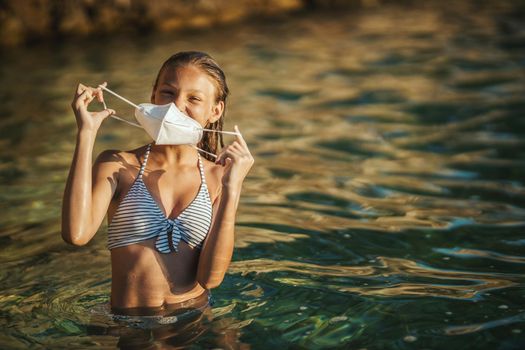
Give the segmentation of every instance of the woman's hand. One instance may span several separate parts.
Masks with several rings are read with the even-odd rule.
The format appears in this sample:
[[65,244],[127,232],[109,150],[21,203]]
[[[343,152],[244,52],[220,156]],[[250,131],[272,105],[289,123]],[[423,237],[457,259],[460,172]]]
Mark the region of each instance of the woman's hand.
[[216,164],[220,164],[225,167],[224,173],[222,179],[222,185],[226,187],[233,187],[239,190],[246,176],[254,163],[254,159],[251,154],[245,141],[236,124],[234,128],[238,134],[235,141],[221,150],[215,162]]
[[[97,98],[99,102],[103,102],[103,93],[101,88],[93,88],[79,83],[76,90],[73,101],[71,105],[75,114],[77,125],[79,130],[86,130],[97,131],[101,125],[102,121],[110,115],[115,113],[115,110],[108,109],[98,112],[89,112],[87,109],[90,103],[96,98]],[[106,86],[106,82],[102,85]]]

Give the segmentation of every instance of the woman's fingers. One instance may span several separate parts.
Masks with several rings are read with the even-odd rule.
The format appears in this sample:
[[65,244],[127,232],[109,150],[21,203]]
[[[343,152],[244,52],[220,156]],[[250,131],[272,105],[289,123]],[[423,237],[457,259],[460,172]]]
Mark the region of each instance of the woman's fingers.
[[86,106],[94,99],[93,92],[91,89],[86,89],[84,96],[84,102]]
[[232,148],[231,146],[226,146],[219,154],[215,162],[217,164],[225,165],[225,162],[227,158],[232,158],[232,160],[236,158],[238,158],[242,156],[241,152]]
[[234,147],[236,148],[240,148],[244,154],[245,155],[253,160],[253,157],[252,157],[249,149],[247,144],[244,139],[237,125],[235,125],[234,128],[237,133],[238,131],[238,136],[237,134],[236,139],[233,143]]
[[235,130],[237,133],[236,140],[222,150],[219,154],[215,163],[224,167],[224,173],[222,179],[222,184],[228,186],[232,185],[235,186],[239,186],[243,181],[253,164],[254,160],[245,141],[244,140],[237,125],[234,126]]
[[83,107],[87,107],[87,104],[90,102],[87,102],[91,96],[91,95],[90,91],[86,89],[82,92],[80,94],[76,99],[75,103],[75,107],[78,108]]
[[224,161],[227,156],[227,152],[226,148],[222,150],[221,151],[218,155],[215,161],[215,164],[219,164],[224,165]]
[[246,147],[247,147],[247,145],[237,125],[236,126],[235,124],[234,129],[238,134],[236,136],[236,141],[237,141],[242,145]]
[[249,151],[247,150],[242,146],[238,144],[232,144],[231,147],[232,152],[234,152],[240,157],[241,157],[249,155]]
[[[79,83],[77,87],[75,99],[78,99],[85,91],[89,91],[90,93],[90,99],[88,103],[92,101],[95,98],[97,98],[99,102],[103,102],[103,93],[102,88],[99,87],[95,88],[87,86],[81,83]],[[105,82],[101,85],[105,86],[108,84]]]
[[112,109],[105,109],[105,110],[98,112],[98,116],[99,115],[103,118],[105,119],[106,118],[110,116],[111,115],[117,113]]
[[[103,91],[101,87],[97,87],[96,92],[97,93],[98,101],[102,103],[104,102],[103,95]],[[107,85],[107,81],[100,85],[105,87]]]
[[104,103],[103,90],[100,86],[106,86],[108,82],[105,82],[99,86],[100,87],[95,88],[79,83],[77,87],[75,96],[72,104],[77,108],[86,107],[96,98],[99,102]]
[[77,87],[76,93],[78,94],[76,95],[80,95],[86,88],[82,83],[79,83]]
[[236,140],[229,145],[222,149],[218,156],[216,160],[216,164],[224,165],[226,158],[232,158],[233,162],[235,159],[239,160],[242,158],[252,158],[251,154],[245,141],[241,134],[239,129],[237,125],[235,125],[234,128],[237,133]]
[[253,158],[246,144],[242,145],[237,141],[235,141],[230,145],[232,149],[232,150],[236,151],[238,154],[240,158],[253,160]]

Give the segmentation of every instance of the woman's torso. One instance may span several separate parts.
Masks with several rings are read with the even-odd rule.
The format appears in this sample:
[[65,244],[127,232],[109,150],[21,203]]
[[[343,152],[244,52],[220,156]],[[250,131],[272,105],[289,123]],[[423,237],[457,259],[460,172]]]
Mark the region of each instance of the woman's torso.
[[[116,308],[157,307],[164,305],[177,303],[198,297],[205,291],[198,283],[196,278],[200,250],[197,243],[203,239],[211,220],[203,220],[198,224],[203,227],[192,242],[191,237],[192,231],[185,231],[184,225],[194,221],[189,213],[197,220],[207,216],[211,219],[211,204],[215,199],[213,194],[217,193],[218,182],[216,168],[200,159],[199,167],[193,166],[182,168],[177,171],[157,169],[154,162],[147,159],[148,149],[144,147],[135,151],[118,153],[121,160],[116,191],[108,209],[109,233],[108,243],[111,247],[112,277],[111,306]],[[153,225],[157,221],[170,220],[172,232],[180,226],[179,239],[172,239],[175,245],[168,248],[159,246],[160,236],[151,237],[143,236],[140,241],[134,242],[124,229],[119,231],[114,228],[129,216],[123,210],[130,206],[130,191],[138,198],[149,200],[150,211],[137,210],[129,220],[138,220],[148,215],[154,216]],[[114,232],[123,232],[121,239],[111,239],[117,236]],[[134,204],[146,208],[149,203],[138,202]],[[170,215],[166,215],[166,208],[172,208]],[[168,252],[170,248],[176,248],[176,252]],[[145,165],[141,173],[141,165]]]

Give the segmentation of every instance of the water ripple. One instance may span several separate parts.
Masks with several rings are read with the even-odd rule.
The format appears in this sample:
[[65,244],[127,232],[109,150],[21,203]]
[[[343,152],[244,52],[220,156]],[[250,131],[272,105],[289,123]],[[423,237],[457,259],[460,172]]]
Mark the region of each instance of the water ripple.
[[[109,299],[111,271],[104,226],[86,247],[67,247],[59,237],[61,196],[75,145],[76,124],[70,108],[71,90],[79,81],[91,84],[104,81],[135,102],[148,101],[153,77],[163,58],[178,50],[202,49],[214,55],[227,73],[230,92],[224,129],[238,123],[257,162],[244,183],[236,224],[234,260],[221,286],[214,291],[212,334],[199,335],[195,348],[241,348],[240,339],[256,348],[437,348],[518,348],[524,342],[523,319],[525,196],[525,83],[523,6],[517,1],[482,2],[469,0],[455,3],[433,1],[405,6],[401,2],[361,1],[363,8],[298,13],[284,20],[258,21],[203,31],[129,38],[104,36],[78,43],[63,40],[52,47],[38,44],[1,53],[0,62],[0,206],[1,280],[0,307],[3,318],[2,344],[6,348],[116,348],[118,340],[104,310]],[[144,132],[107,119],[99,131],[94,153],[107,149],[131,149],[150,141]],[[119,114],[133,119],[133,109],[119,102],[110,101]]]
[[[233,262],[230,268],[232,272],[244,274],[253,272],[257,274],[277,272],[293,272],[298,277],[274,277],[281,283],[309,287],[326,288],[368,296],[391,297],[411,296],[426,297],[441,297],[457,299],[476,299],[483,293],[491,290],[514,286],[521,276],[517,275],[488,273],[475,273],[466,271],[437,269],[422,265],[410,260],[395,258],[377,257],[378,266],[346,266],[340,265],[326,266],[302,262],[286,261],[275,261],[263,259]],[[347,280],[343,280],[343,285],[334,284],[336,277],[345,277],[349,279],[363,278],[362,286],[348,287],[344,285]],[[429,280],[429,282],[392,282],[401,279],[422,279]],[[321,277],[319,282],[315,277]]]

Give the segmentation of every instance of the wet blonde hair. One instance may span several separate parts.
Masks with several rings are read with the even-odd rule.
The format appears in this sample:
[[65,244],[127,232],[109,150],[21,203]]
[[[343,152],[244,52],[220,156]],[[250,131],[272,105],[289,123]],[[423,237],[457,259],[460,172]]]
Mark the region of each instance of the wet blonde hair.
[[[213,123],[208,123],[205,128],[222,131],[225,116],[226,102],[229,92],[225,75],[223,71],[215,60],[209,55],[203,52],[195,51],[185,51],[174,54],[165,61],[159,71],[154,84],[153,90],[154,94],[158,85],[159,79],[163,71],[167,68],[177,68],[191,65],[200,69],[210,77],[215,82],[216,92],[216,98],[215,103],[224,102],[224,108],[222,114],[218,120]],[[218,147],[225,147],[221,133],[205,132],[197,147],[213,154],[218,154]],[[215,160],[211,155],[204,154],[205,158],[211,161]]]

